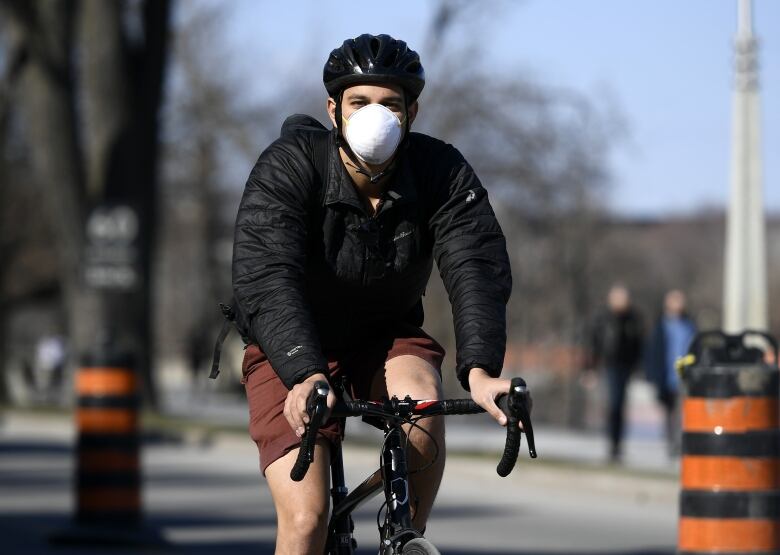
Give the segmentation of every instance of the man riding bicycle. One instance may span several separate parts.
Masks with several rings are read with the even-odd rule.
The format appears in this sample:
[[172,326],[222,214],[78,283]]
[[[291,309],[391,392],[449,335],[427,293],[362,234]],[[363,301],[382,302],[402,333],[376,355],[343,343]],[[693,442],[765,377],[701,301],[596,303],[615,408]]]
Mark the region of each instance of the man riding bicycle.
[[[287,120],[282,135],[261,154],[247,182],[237,216],[233,262],[233,287],[239,310],[247,317],[249,343],[242,368],[250,410],[250,434],[258,446],[262,470],[267,478],[278,517],[276,554],[322,553],[327,532],[329,446],[341,440],[343,431],[334,420],[321,429],[313,463],[301,483],[289,479],[306,422],[306,402],[316,381],[346,379],[355,398],[378,399],[384,396],[441,399],[442,347],[422,330],[422,299],[435,259],[452,303],[457,344],[457,377],[478,404],[504,426],[506,418],[494,401],[499,394],[509,392],[509,380],[500,379],[506,340],[505,306],[511,291],[511,272],[504,238],[485,191],[471,167],[453,146],[410,130],[419,109],[417,100],[426,82],[418,54],[391,36],[364,34],[332,51],[323,70],[328,112],[334,128],[327,132],[302,115]],[[440,456],[435,464],[411,476],[413,523],[418,530],[424,529],[440,483],[445,460]],[[420,424],[429,434],[409,429],[409,468],[423,468],[435,457],[435,444],[444,447],[443,419],[433,417]],[[327,405],[336,403],[332,392]]]

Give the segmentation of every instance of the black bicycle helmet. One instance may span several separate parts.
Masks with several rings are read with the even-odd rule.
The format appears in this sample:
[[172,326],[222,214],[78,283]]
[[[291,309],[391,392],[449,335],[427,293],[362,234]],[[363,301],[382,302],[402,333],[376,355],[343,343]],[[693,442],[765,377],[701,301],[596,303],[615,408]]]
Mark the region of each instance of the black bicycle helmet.
[[332,51],[324,67],[323,81],[329,95],[335,99],[343,89],[351,85],[367,83],[390,83],[400,85],[408,93],[410,101],[414,101],[420,94],[424,87],[425,81],[424,71],[417,53],[407,47],[405,42],[384,34],[377,35],[363,34],[356,38],[346,40],[341,47]]

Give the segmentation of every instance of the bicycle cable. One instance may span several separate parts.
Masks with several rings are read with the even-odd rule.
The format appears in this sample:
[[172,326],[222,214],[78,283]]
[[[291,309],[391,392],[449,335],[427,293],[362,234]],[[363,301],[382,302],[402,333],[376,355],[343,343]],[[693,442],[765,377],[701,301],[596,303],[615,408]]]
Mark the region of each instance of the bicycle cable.
[[383,511],[387,505],[387,500],[383,501],[377,513],[376,520],[378,531],[381,538],[382,530],[382,526],[380,523],[381,516]]
[[[421,467],[407,472],[408,476],[425,471],[433,466],[439,458],[440,450],[438,443],[431,433],[420,425],[419,421],[431,417],[423,415],[415,418],[405,418],[399,419],[401,422],[410,425],[409,433],[405,433],[405,438],[404,451],[408,453],[409,444],[411,431],[416,428],[425,434],[431,441],[434,447],[435,451],[431,460]],[[378,531],[381,536],[382,530],[381,517],[387,506],[387,500],[385,499],[380,506],[376,518],[376,522]],[[385,434],[380,450],[380,459],[379,463],[381,468],[383,464],[382,452],[383,454],[389,436]]]
[[406,436],[406,444],[404,448],[408,452],[409,437],[413,429],[418,429],[426,435],[431,441],[434,447],[434,454],[431,460],[419,468],[413,470],[409,470],[407,474],[410,475],[426,471],[434,465],[438,459],[440,454],[440,448],[437,441],[430,432],[417,423],[422,419],[429,418],[428,416],[420,416],[414,419],[410,419],[406,422],[411,425],[409,432]]

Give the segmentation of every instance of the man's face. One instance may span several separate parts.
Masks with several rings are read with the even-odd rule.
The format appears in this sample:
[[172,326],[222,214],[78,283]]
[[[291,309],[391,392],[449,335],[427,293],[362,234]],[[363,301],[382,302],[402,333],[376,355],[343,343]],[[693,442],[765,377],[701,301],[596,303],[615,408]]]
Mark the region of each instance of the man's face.
[[685,295],[680,290],[673,290],[668,292],[665,298],[665,310],[668,315],[678,317],[684,313],[686,305]]
[[613,286],[608,293],[608,305],[611,311],[615,313],[622,313],[629,309],[630,303],[630,295],[628,290],[622,286]]
[[[380,104],[386,107],[396,114],[401,122],[406,115],[404,91],[400,86],[390,85],[364,84],[366,85],[358,85],[345,89],[342,98],[342,115],[346,120],[355,111],[369,104]],[[328,98],[328,110],[332,123],[336,126],[336,101],[332,98]],[[416,116],[418,105],[416,101],[408,107],[409,124],[413,122]]]

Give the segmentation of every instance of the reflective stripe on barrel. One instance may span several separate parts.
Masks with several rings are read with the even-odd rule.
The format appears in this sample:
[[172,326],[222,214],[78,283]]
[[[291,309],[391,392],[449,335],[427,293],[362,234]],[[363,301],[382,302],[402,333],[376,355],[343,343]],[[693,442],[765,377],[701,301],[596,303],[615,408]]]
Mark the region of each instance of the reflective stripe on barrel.
[[680,510],[678,548],[681,555],[716,553],[720,555],[743,554],[780,554],[780,431],[778,427],[778,374],[777,369],[760,365],[741,365],[711,367],[696,367],[686,378],[687,397],[683,404],[683,423]]
[[772,429],[777,421],[778,405],[777,399],[748,397],[746,396],[727,399],[690,398],[685,401],[685,430],[692,432],[712,432],[720,428],[721,433],[740,432],[751,430]]
[[80,521],[112,523],[112,525],[138,522],[141,512],[141,486],[139,456],[138,382],[133,368],[111,365],[100,366],[96,365],[80,369],[76,378],[78,405],[76,409],[76,422],[79,434],[76,476],[77,482],[77,517]]
[[683,461],[680,478],[682,488],[689,489],[741,490],[752,491],[780,488],[780,475],[777,471],[778,458],[716,457],[706,456],[686,456]]
[[81,396],[95,396],[102,397],[115,395],[122,396],[135,393],[138,389],[136,376],[132,369],[117,367],[92,367],[90,368],[81,368],[77,376],[76,383],[77,393]]
[[690,518],[682,517],[680,521],[680,534],[679,551],[690,553],[716,553],[721,554],[728,552],[744,554],[753,553],[777,553],[779,538],[777,521],[769,519],[733,519],[711,518]]

